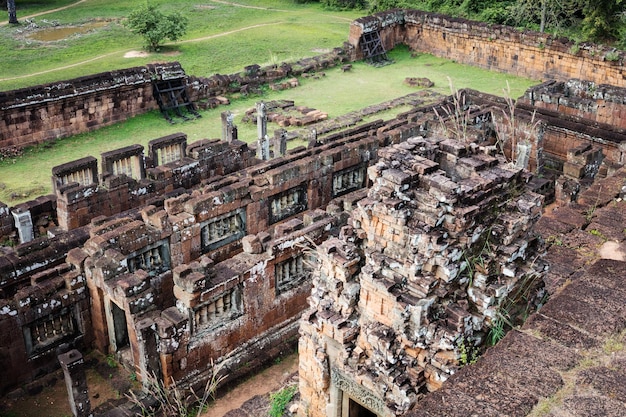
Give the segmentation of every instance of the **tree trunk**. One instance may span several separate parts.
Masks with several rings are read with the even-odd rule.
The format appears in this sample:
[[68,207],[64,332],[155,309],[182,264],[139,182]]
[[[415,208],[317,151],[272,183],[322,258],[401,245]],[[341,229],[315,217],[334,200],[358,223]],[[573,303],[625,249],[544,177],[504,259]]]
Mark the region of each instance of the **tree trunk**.
[[541,4],[541,15],[540,28],[540,32],[542,32],[543,33],[545,29],[546,19],[547,5],[547,1],[545,0],[543,0]]
[[12,24],[17,24],[19,23],[17,19],[16,9],[15,4],[15,0],[7,0],[7,6],[9,18],[9,23]]

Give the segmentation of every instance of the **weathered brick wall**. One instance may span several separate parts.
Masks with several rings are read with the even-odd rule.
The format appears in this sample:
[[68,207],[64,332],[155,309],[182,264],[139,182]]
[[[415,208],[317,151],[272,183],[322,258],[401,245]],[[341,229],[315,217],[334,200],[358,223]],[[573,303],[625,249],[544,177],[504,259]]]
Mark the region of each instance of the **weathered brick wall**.
[[123,70],[107,72],[65,81],[0,93],[0,148],[12,146],[22,147],[77,134],[115,123],[157,107],[156,102],[153,97],[150,75],[146,67],[136,67]]
[[[315,210],[339,198],[334,211],[339,212],[350,194],[366,186],[365,170],[376,154],[380,140],[375,134],[381,123],[353,129],[356,135],[338,135],[317,146],[245,168],[250,159],[245,152],[238,152],[243,144],[205,141],[190,145],[186,150],[194,157],[146,169],[147,176],[158,180],[132,180],[126,175],[106,174],[104,180],[108,190],[98,191],[100,184],[92,177],[95,161],[89,158],[59,167],[53,173],[61,203],[72,190],[76,190],[73,209],[88,225],[59,235],[53,240],[39,239],[5,252],[0,259],[3,304],[18,305],[17,291],[30,291],[33,273],[46,272],[46,277],[54,276],[53,269],[67,259],[84,276],[89,294],[90,306],[87,329],[79,328],[90,346],[105,352],[122,350],[121,359],[135,367],[139,373],[162,368],[168,382],[170,376],[191,385],[208,375],[210,360],[222,357],[230,377],[235,378],[256,367],[293,345],[298,331],[297,321],[309,295],[310,283],[302,262],[291,266],[290,259],[301,255],[310,238],[319,244],[334,227],[334,218]],[[113,218],[102,216],[122,195],[121,187],[138,191],[151,182],[151,190],[160,189],[160,201],[152,191],[145,192],[154,204],[119,215],[127,206],[116,207]],[[220,300],[223,309],[225,294],[236,289],[244,303],[238,314],[214,327],[205,319],[215,298]],[[131,147],[109,155],[108,170],[116,170],[116,158],[138,157],[140,149]],[[205,285],[196,287],[189,285],[186,271],[202,272]],[[205,183],[193,187],[194,191],[174,190],[171,195],[163,194],[190,181],[196,185],[201,178]],[[204,330],[199,334],[196,322],[189,322],[191,312],[207,304],[205,311],[195,313]],[[109,208],[89,207],[95,195],[101,192],[109,199],[98,201]],[[181,138],[177,136],[157,143],[161,146],[181,144]],[[30,378],[30,374],[20,379],[8,379],[3,389]],[[56,366],[49,355],[41,358],[40,366]],[[293,270],[299,278],[295,283],[288,282]],[[23,358],[17,358],[14,367],[18,369]],[[59,203],[59,216],[65,207]]]
[[[101,167],[103,175],[101,184],[95,179],[93,183],[83,184],[72,182],[56,186],[58,223],[63,230],[69,230],[86,225],[94,218],[101,215],[110,216],[133,208],[140,207],[154,199],[163,200],[164,196],[180,188],[191,188],[215,176],[226,175],[244,168],[254,163],[253,156],[244,142],[227,143],[216,140],[195,142],[187,148],[189,157],[183,156],[180,160],[149,169],[142,152],[138,162],[146,174],[146,178],[133,178],[105,172],[105,167]],[[185,134],[173,135],[177,137]]]
[[[21,253],[23,274],[30,272],[30,285],[21,288],[11,297],[6,297],[7,293],[12,294],[15,290],[15,282],[8,282],[2,273],[2,294],[6,296],[0,299],[0,331],[3,336],[0,346],[0,364],[3,370],[3,377],[0,383],[0,392],[5,392],[8,388],[27,383],[50,372],[57,367],[57,350],[70,345],[81,348],[89,346],[91,342],[91,326],[90,303],[86,289],[84,276],[79,269],[82,266],[63,262],[67,253],[59,242],[52,242],[54,249],[62,259],[60,263],[53,258],[51,251],[41,250],[37,253]],[[81,242],[72,242],[72,246],[78,246]],[[38,261],[33,259],[33,255],[41,257]],[[6,272],[6,265],[2,265],[3,273]]]
[[304,58],[294,62],[262,67],[258,65],[248,65],[242,72],[230,74],[216,74],[210,77],[204,77],[190,76],[188,82],[191,100],[207,107],[215,107],[227,102],[226,96],[235,93],[249,94],[255,92],[261,85],[270,83],[287,78],[300,76],[305,73],[310,73],[334,67],[350,60],[350,47],[334,48],[331,52],[308,58]]
[[350,31],[349,43],[355,47],[355,58],[360,59],[363,55],[359,46],[361,34],[365,31],[379,30],[386,49],[391,49],[398,44],[405,44],[415,51],[425,52],[462,63],[496,71],[509,73],[525,77],[543,80],[551,79],[564,80],[575,78],[587,80],[600,84],[624,86],[623,71],[624,53],[618,52],[615,60],[606,59],[608,53],[614,50],[598,45],[584,43],[573,49],[574,42],[567,39],[553,37],[544,33],[528,31],[519,31],[510,27],[483,23],[415,10],[393,10],[358,19],[353,22]]
[[603,125],[610,125],[616,128],[626,128],[626,88],[580,80],[552,81],[542,83],[527,90],[517,101],[541,109],[545,109],[575,117],[597,122]]

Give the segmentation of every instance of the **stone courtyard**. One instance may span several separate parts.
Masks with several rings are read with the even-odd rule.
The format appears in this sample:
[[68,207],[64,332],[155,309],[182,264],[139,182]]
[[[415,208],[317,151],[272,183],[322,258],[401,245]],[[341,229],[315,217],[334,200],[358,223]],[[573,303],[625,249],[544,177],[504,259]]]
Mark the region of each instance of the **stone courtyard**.
[[[561,41],[504,27],[487,29],[477,23],[409,10],[393,10],[353,21],[347,45],[318,58],[264,68],[251,64],[243,73],[202,79],[187,75],[178,63],[141,67],[68,81],[56,97],[48,85],[2,95],[1,146],[21,146],[90,130],[156,107],[151,83],[176,78],[186,112],[191,101],[210,107],[228,104],[227,94],[271,82],[277,89],[297,88],[297,78],[368,57],[372,40],[387,51],[398,45],[491,69],[547,79],[516,100],[516,125],[506,120],[512,105],[504,99],[468,89],[446,98],[425,90],[336,119],[319,110],[288,101],[259,103],[246,114],[245,122],[256,123],[256,138],[240,138],[231,113],[222,112],[222,138],[189,142],[183,132],[151,140],[147,148],[135,145],[59,165],[52,170],[53,193],[13,207],[0,203],[0,237],[16,243],[0,248],[0,334],[0,365],[4,371],[0,393],[8,394],[62,367],[74,416],[91,415],[82,355],[92,349],[114,357],[144,383],[152,374],[166,385],[200,388],[217,370],[231,384],[298,346],[298,416],[527,416],[537,405],[551,415],[624,415],[624,355],[626,252],[626,140],[622,118],[626,111],[622,64],[599,60],[600,54],[574,56]],[[364,122],[364,117],[407,104],[411,109],[392,118]],[[306,145],[288,148],[287,142],[296,138]],[[76,109],[72,120],[62,113]],[[105,415],[123,415],[119,408]]]

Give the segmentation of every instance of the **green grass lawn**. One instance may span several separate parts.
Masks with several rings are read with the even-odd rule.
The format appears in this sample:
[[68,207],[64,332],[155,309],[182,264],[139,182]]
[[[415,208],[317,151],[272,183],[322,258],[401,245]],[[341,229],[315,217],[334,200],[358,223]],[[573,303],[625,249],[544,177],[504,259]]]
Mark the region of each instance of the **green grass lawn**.
[[[217,72],[228,73],[240,71],[245,65],[266,63],[316,55],[316,51],[339,46],[347,39],[350,22],[362,14],[358,12],[332,12],[323,10],[319,4],[304,5],[285,0],[259,2],[243,0],[238,4],[267,9],[240,7],[210,0],[195,2],[183,0],[151,0],[151,4],[159,5],[165,14],[177,10],[189,18],[188,34],[178,42],[167,46],[158,54],[153,54],[146,58],[124,58],[127,52],[143,50],[143,38],[133,34],[121,24],[124,17],[132,10],[144,4],[145,0],[114,1],[110,0],[88,0],[65,10],[33,18],[39,29],[29,29],[25,18],[18,16],[22,24],[0,26],[0,52],[3,58],[0,68],[0,91],[8,90],[78,77],[83,75],[147,64],[154,61],[178,60],[189,73],[200,76],[210,76]],[[107,25],[87,33],[52,42],[40,42],[27,37],[35,30],[44,30],[51,27],[53,22],[63,26],[75,26],[103,20]]]
[[[179,8],[191,16],[190,32],[184,40],[146,58],[123,58],[124,52],[141,49],[142,40],[129,34],[119,23],[120,17],[144,1],[88,0],[81,4],[46,17],[49,21],[56,19],[69,23],[85,22],[95,18],[113,19],[103,29],[59,42],[41,43],[27,42],[11,33],[20,27],[0,26],[0,52],[13,58],[1,61],[0,78],[26,76],[20,79],[0,81],[3,90],[66,79],[116,68],[125,68],[157,61],[178,60],[189,74],[205,76],[241,71],[245,65],[275,63],[316,55],[321,51],[340,45],[348,38],[349,22],[360,14],[353,12],[328,12],[315,5],[296,4],[285,0],[266,1],[244,0],[239,4],[269,8],[265,10],[240,7],[207,0],[201,3],[182,1],[161,2],[164,8]],[[456,88],[468,87],[495,94],[501,94],[508,81],[514,98],[520,96],[535,81],[461,65],[425,54],[414,56],[403,46],[389,53],[395,63],[378,69],[363,63],[354,63],[352,71],[344,72],[337,68],[326,70],[326,76],[319,79],[301,79],[301,87],[279,92],[267,91],[263,97],[251,97],[234,100],[231,105],[201,112],[201,119],[170,125],[155,111],[106,128],[27,149],[23,157],[0,162],[0,201],[11,206],[51,191],[51,167],[90,155],[97,157],[103,152],[138,143],[146,146],[150,140],[176,132],[186,132],[189,143],[203,138],[217,138],[221,135],[220,112],[228,110],[234,112],[241,139],[250,142],[255,141],[256,129],[241,122],[241,115],[259,100],[288,99],[326,112],[334,117],[416,91],[402,82],[407,77],[426,77],[435,82],[435,90],[444,94],[450,94],[448,76]],[[76,66],[35,76],[27,75],[75,64]],[[239,32],[217,36],[235,29]],[[10,46],[21,45],[13,51]],[[59,0],[55,5],[68,3]]]

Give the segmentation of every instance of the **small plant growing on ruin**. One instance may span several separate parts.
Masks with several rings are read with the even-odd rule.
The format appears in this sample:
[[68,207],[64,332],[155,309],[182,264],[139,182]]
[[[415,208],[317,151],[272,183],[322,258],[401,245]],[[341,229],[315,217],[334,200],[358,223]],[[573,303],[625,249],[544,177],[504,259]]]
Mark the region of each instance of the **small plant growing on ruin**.
[[569,52],[573,55],[577,55],[579,52],[580,51],[580,47],[578,43],[576,42],[569,48]]
[[270,404],[269,417],[281,417],[284,413],[287,405],[293,398],[297,391],[297,386],[293,385],[295,386],[290,386],[283,389],[274,393],[270,394]]
[[450,77],[448,77],[449,85],[451,93],[452,104],[442,105],[439,109],[435,108],[433,110],[439,123],[439,132],[446,137],[456,139],[464,142],[468,141],[467,131],[471,121],[470,112],[471,108],[467,105],[465,95],[459,90],[455,89]]
[[471,340],[463,336],[457,340],[457,347],[459,351],[459,365],[462,366],[474,364],[478,359],[480,355],[479,348],[473,344]]
[[159,51],[162,44],[165,39],[175,41],[181,38],[186,33],[188,22],[187,18],[176,12],[170,15],[165,15],[153,5],[147,5],[131,12],[126,20],[125,25],[134,33],[142,35],[147,44],[148,50],[155,51]]
[[152,373],[147,376],[147,380],[143,381],[143,387],[144,395],[139,395],[132,391],[125,395],[133,404],[141,409],[143,415],[154,415],[154,410],[148,405],[150,402],[145,401],[144,398],[150,397],[156,401],[156,406],[164,417],[190,417],[194,416],[199,417],[205,412],[210,398],[213,399],[219,384],[223,381],[226,376],[220,372],[220,366],[216,367],[211,362],[211,376],[206,382],[203,392],[199,396],[192,387],[187,389],[177,385],[173,379],[169,387],[166,387],[162,379]]
[[614,62],[618,61],[620,57],[618,52],[614,51],[610,51],[606,53],[604,57],[606,61]]
[[496,144],[502,155],[506,157],[505,148],[510,146],[510,157],[509,161],[516,162],[519,166],[523,160],[517,161],[518,158],[517,151],[518,144],[526,144],[529,146],[539,134],[541,120],[536,119],[536,112],[533,112],[530,121],[519,118],[516,114],[516,109],[515,102],[511,97],[511,90],[507,81],[507,87],[503,90],[506,107],[501,110],[501,121],[494,120],[494,128],[497,138]]
[[492,320],[492,324],[487,336],[487,342],[489,346],[494,346],[505,336],[506,332],[506,327],[510,320],[504,315],[500,312],[499,312],[496,318]]
[[117,368],[118,364],[116,359],[114,355],[112,354],[108,354],[105,359],[108,367],[113,368]]

